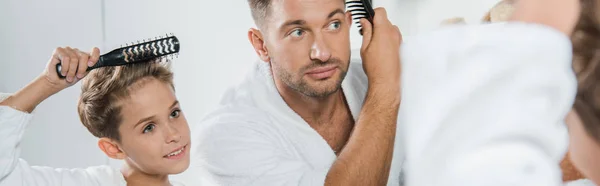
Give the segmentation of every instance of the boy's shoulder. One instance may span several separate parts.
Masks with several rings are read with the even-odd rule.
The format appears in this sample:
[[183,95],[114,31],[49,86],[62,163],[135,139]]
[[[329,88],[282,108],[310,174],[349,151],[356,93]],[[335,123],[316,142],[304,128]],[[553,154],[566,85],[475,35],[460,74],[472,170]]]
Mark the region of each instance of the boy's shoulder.
[[0,102],[6,99],[7,98],[11,95],[10,93],[6,93],[0,92]]

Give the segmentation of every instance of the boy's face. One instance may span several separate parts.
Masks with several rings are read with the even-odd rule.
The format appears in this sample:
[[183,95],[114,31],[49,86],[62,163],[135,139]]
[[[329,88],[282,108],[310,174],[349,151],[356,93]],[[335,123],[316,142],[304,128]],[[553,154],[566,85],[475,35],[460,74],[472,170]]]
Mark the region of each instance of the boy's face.
[[566,121],[569,131],[569,147],[570,159],[574,166],[587,178],[595,182],[596,183],[600,183],[600,144],[593,138],[587,133],[582,122],[579,117],[573,109],[568,115]]
[[160,81],[153,78],[149,78],[141,80],[132,86],[129,97],[122,102],[121,112],[122,122],[119,127],[119,131],[121,138],[119,145],[126,157],[125,160],[133,167],[139,169],[143,172],[149,174],[175,174],[180,173],[187,169],[189,165],[190,132],[188,124],[178,102],[173,89],[169,84]]

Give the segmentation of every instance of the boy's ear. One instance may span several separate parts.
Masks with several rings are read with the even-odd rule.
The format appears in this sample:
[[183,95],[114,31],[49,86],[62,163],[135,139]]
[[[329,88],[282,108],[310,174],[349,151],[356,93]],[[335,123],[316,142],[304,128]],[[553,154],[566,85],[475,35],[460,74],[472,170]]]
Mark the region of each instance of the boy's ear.
[[99,139],[98,144],[99,148],[109,157],[114,159],[118,159],[122,160],[123,159],[127,156],[120,148],[116,142],[116,141],[113,140],[105,137]]

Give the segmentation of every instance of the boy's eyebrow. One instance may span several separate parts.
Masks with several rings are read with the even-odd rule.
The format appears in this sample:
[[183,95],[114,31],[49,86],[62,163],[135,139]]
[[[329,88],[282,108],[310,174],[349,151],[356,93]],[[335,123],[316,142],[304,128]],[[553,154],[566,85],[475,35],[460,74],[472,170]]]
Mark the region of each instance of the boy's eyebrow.
[[151,120],[155,119],[156,116],[154,115],[152,116],[151,116],[144,118],[140,119],[134,126],[135,129],[138,125]]
[[173,101],[175,102],[168,108],[172,108],[175,107],[178,103],[179,105],[179,101],[177,100]]

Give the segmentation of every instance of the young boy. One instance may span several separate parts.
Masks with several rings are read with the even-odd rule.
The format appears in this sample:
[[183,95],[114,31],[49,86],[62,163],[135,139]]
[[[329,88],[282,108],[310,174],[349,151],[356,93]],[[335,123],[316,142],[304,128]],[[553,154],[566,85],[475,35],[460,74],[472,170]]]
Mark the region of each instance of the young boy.
[[[11,96],[0,95],[0,137],[3,141],[0,145],[0,186],[26,186],[41,185],[50,186],[54,185],[71,186],[137,185],[152,186],[182,185],[169,182],[168,175],[181,173],[188,168],[190,140],[189,127],[175,95],[173,83],[173,76],[169,68],[157,60],[123,66],[98,68],[88,73],[84,70],[98,61],[99,51],[96,47],[90,54],[68,47],[56,49],[43,73],[22,89]],[[25,161],[19,158],[21,138],[32,117],[31,113],[37,105],[50,96],[76,83],[83,78],[81,95],[78,105],[78,111],[83,125],[95,136],[99,138],[98,146],[108,157],[125,161],[120,171],[107,166],[100,166],[77,169],[58,169],[47,167],[31,166]],[[63,67],[61,74],[66,75],[65,79],[58,78],[55,67],[60,62]]]

